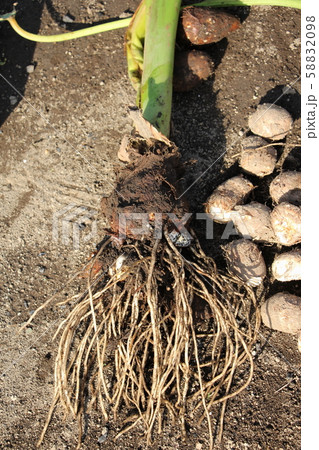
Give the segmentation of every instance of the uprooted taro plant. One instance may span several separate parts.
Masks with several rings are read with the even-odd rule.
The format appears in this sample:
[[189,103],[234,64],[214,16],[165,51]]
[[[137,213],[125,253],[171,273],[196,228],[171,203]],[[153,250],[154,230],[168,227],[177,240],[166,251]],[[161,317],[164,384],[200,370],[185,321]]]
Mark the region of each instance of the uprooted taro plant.
[[[179,425],[184,437],[190,420],[206,428],[212,449],[214,434],[221,440],[227,401],[247,387],[253,376],[252,347],[256,340],[260,322],[258,301],[252,288],[217,268],[213,258],[203,251],[190,222],[183,219],[190,216],[187,199],[180,183],[184,169],[178,149],[168,138],[170,121],[175,40],[181,0],[144,0],[130,22],[126,37],[126,44],[130,78],[138,93],[138,105],[143,113],[131,110],[135,126],[135,134],[123,140],[120,153],[126,164],[119,173],[113,193],[102,201],[101,208],[108,225],[107,233],[96,254],[88,264],[88,286],[83,293],[64,302],[71,303],[71,310],[56,331],[59,341],[55,365],[55,387],[53,401],[38,446],[42,441],[56,407],[60,405],[79,422],[79,447],[83,434],[83,418],[93,407],[99,409],[106,422],[117,421],[122,428],[117,438],[133,428],[144,431],[147,445],[151,443],[154,435],[172,423]],[[146,215],[148,226],[142,231],[136,232],[138,215]],[[253,4],[233,0],[228,2],[214,2],[217,6]],[[26,325],[48,304],[49,300],[39,308]],[[156,233],[158,217],[161,217],[160,233]],[[196,314],[199,310],[206,311],[205,315]],[[15,27],[14,18],[8,16]],[[123,410],[128,412],[123,420]],[[123,217],[126,225],[123,233]]]
[[[90,261],[87,291],[77,297],[69,314],[59,327],[60,338],[55,367],[55,390],[53,403],[41,438],[41,442],[56,405],[60,404],[79,421],[81,443],[83,415],[93,407],[99,407],[106,421],[119,419],[119,412],[124,405],[131,412],[122,424],[123,428],[118,437],[133,428],[144,429],[147,444],[151,443],[153,433],[160,433],[167,422],[179,424],[185,437],[187,420],[196,418],[198,424],[205,423],[212,445],[213,431],[210,413],[217,403],[222,405],[219,417],[219,439],[221,434],[227,400],[245,389],[253,375],[252,347],[256,339],[260,321],[255,294],[249,286],[219,271],[213,259],[204,253],[190,225],[186,225],[191,242],[179,231],[178,220],[170,221],[167,210],[176,217],[184,217],[188,211],[186,199],[178,200],[181,190],[178,182],[182,169],[178,149],[166,139],[162,140],[138,136],[132,141],[131,161],[121,172],[112,195],[102,201],[102,209],[112,227],[95,257]],[[127,220],[126,239],[119,237],[119,217],[135,218],[133,214],[148,214],[150,224],[143,235],[138,228],[138,220]],[[161,239],[154,231],[156,214],[161,215],[163,227]],[[195,313],[200,310],[207,310],[204,317]],[[243,365],[240,378],[235,373]]]

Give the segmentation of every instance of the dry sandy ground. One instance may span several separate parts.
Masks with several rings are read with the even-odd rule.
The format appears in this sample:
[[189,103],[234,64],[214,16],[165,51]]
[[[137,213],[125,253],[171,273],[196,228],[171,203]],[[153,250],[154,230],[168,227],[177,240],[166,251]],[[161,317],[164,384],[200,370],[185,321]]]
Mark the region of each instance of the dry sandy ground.
[[[0,24],[1,62],[0,94],[1,122],[0,146],[1,220],[1,287],[0,326],[1,337],[0,378],[1,399],[0,414],[0,448],[34,449],[49,408],[53,389],[53,372],[56,343],[51,339],[61,318],[66,316],[66,308],[50,307],[41,313],[30,327],[18,335],[19,329],[37,307],[56,292],[60,300],[80,290],[83,281],[78,278],[67,285],[68,280],[82,267],[103,234],[103,224],[99,214],[100,199],[111,192],[119,162],[116,155],[122,136],[133,128],[127,114],[127,106],[134,104],[135,94],[127,77],[122,30],[58,44],[32,44],[17,36],[6,24]],[[276,99],[290,83],[294,87],[277,102],[286,106],[295,118],[294,128],[287,139],[298,144],[300,121],[300,11],[271,7],[237,9],[244,20],[241,28],[226,40],[208,49],[216,64],[214,77],[192,92],[174,96],[172,138],[179,146],[185,160],[196,160],[189,168],[185,183],[189,185],[211,166],[188,193],[194,211],[201,211],[203,202],[219,182],[238,171],[235,158],[238,141],[247,132],[247,117],[260,101]],[[300,447],[300,358],[295,337],[263,328],[254,352],[256,368],[253,381],[247,390],[229,403],[223,446],[230,449],[296,449]],[[119,15],[129,8],[134,11],[139,1],[110,1],[73,0],[37,1],[25,0],[17,17],[24,29],[45,34],[62,32],[61,18],[69,12],[75,19],[72,25],[80,22],[93,23]],[[97,414],[89,418],[89,430],[82,449],[105,448],[145,448],[140,434],[134,433],[115,442],[116,424],[107,424],[108,438],[102,445],[96,441],[105,430],[103,420]],[[42,449],[75,448],[77,436],[77,425],[71,421],[63,422],[62,412],[58,410],[48,431]],[[207,449],[206,430],[194,426],[187,441],[182,441],[173,427],[168,427],[153,445],[157,449],[186,448]],[[300,168],[299,148],[287,159],[285,168]],[[208,242],[206,248],[219,259],[219,242]],[[0,12],[6,12],[12,3],[7,1]],[[34,71],[28,74],[26,67],[34,64]],[[297,292],[301,288],[296,284],[291,287]]]

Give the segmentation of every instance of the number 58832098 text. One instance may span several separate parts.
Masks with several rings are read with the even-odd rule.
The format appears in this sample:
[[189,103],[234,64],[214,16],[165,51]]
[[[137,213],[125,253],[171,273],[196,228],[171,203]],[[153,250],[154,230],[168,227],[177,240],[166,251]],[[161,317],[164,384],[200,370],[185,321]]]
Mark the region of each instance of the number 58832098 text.
[[305,44],[306,48],[306,54],[305,59],[306,63],[305,67],[306,71],[306,78],[315,78],[315,71],[316,65],[315,67],[316,57],[316,35],[315,16],[306,16],[306,40]]

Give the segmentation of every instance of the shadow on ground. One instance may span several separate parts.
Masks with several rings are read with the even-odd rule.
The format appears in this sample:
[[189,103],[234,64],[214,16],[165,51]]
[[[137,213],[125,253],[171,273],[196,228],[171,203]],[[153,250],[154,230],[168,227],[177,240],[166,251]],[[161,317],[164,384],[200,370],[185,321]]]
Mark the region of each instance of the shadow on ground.
[[[33,57],[36,43],[25,39],[20,36],[13,30],[8,22],[0,22],[0,56],[1,60],[0,73],[0,126],[3,124],[11,113],[21,101],[29,75],[26,68],[34,62]],[[44,0],[37,2],[30,0],[26,0],[18,6],[17,21],[21,27],[33,33],[38,33],[40,26],[42,13],[44,4]],[[11,12],[13,9],[13,1],[1,1],[0,14]]]
[[[17,107],[20,102],[25,91],[25,87],[28,80],[27,66],[32,65],[36,66],[36,61],[32,60],[37,43],[26,39],[18,35],[12,28],[8,22],[0,22],[0,126],[4,123],[13,110]],[[70,20],[70,23],[64,21],[64,14],[57,10],[51,0],[40,0],[36,2],[32,0],[26,0],[17,5],[17,13],[16,18],[19,25],[27,31],[34,34],[38,34],[40,27],[43,8],[46,7],[52,19],[61,29],[61,34],[65,31],[74,31],[115,20],[114,19],[97,21],[90,23],[81,23],[73,22],[74,18],[71,14],[67,15]],[[5,0],[1,2],[0,11],[0,15],[13,11],[14,5],[14,1]]]

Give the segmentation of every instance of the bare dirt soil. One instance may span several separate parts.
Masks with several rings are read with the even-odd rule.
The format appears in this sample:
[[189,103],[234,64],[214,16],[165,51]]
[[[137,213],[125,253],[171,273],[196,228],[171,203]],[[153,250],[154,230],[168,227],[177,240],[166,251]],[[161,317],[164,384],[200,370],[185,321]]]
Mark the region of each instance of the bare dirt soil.
[[[116,158],[122,136],[133,129],[126,108],[135,103],[135,94],[127,77],[122,30],[56,44],[35,44],[22,39],[5,23],[0,23],[0,96],[1,238],[1,285],[0,328],[1,332],[0,381],[1,398],[0,413],[0,448],[34,449],[47,415],[53,392],[53,373],[57,342],[51,339],[62,318],[66,316],[69,307],[49,307],[39,314],[32,325],[19,334],[19,329],[37,307],[55,293],[60,301],[84,288],[85,280],[76,278],[68,282],[83,266],[103,235],[103,217],[99,214],[101,197],[111,194],[117,170],[123,165]],[[207,50],[214,60],[216,68],[213,76],[192,92],[174,94],[171,138],[179,147],[183,160],[188,163],[184,182],[189,188],[187,195],[194,212],[201,212],[206,198],[221,181],[239,172],[236,156],[240,139],[247,134],[247,117],[261,101],[275,101],[289,110],[295,119],[293,129],[287,137],[288,142],[299,143],[300,134],[300,11],[276,7],[231,8],[242,19],[242,27],[230,36]],[[296,337],[262,327],[254,352],[255,370],[253,381],[245,391],[229,402],[226,415],[223,443],[215,448],[232,449],[300,449],[300,359]],[[77,28],[80,23],[97,23],[137,8],[138,0],[112,0],[104,1],[82,0],[26,0],[20,5],[17,19],[23,28],[36,33],[51,34]],[[87,432],[81,449],[145,449],[142,434],[137,431],[115,441],[118,423],[105,424],[97,412],[87,418]],[[207,429],[190,422],[188,440],[183,440],[174,426],[168,424],[160,437],[155,438],[153,449],[208,449]],[[75,448],[77,440],[77,423],[64,418],[62,410],[57,409],[41,448],[51,450]],[[221,263],[220,239],[203,242],[206,251]],[[300,170],[300,149],[296,147],[285,161],[284,168]],[[0,14],[12,10],[12,1],[1,1]],[[262,198],[267,189],[264,184],[254,192],[254,199]],[[299,283],[288,285],[293,294],[300,292]],[[67,13],[75,19],[69,24],[61,20]],[[273,248],[264,256],[271,263]],[[283,285],[278,283],[269,290],[283,289]],[[97,442],[103,433],[106,438],[102,444]],[[198,225],[199,236],[204,230]]]

